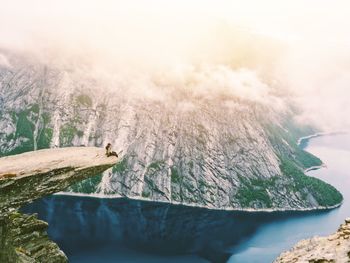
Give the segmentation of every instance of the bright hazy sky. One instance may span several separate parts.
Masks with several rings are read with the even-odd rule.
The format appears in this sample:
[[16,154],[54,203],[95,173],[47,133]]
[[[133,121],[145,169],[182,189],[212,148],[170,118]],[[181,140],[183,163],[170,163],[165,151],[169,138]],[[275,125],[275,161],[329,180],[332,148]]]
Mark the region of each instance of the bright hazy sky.
[[[193,35],[207,30],[207,27],[220,22],[243,27],[273,37],[286,41],[302,41],[310,39],[319,39],[330,45],[350,45],[350,27],[349,22],[350,2],[346,0],[244,0],[237,1],[223,0],[179,0],[175,1],[165,0],[64,0],[57,1],[49,0],[34,0],[30,1],[20,0],[0,0],[1,7],[0,14],[0,32],[20,38],[19,33],[23,36],[39,34],[49,31],[67,36],[81,36],[90,37],[108,35],[112,38],[116,38],[121,35],[130,37],[133,30],[138,30],[137,34],[158,33],[169,35],[171,31],[178,37],[189,38]],[[165,38],[158,35],[158,39]]]
[[[339,127],[343,125],[350,127],[348,102],[350,77],[350,1],[346,0],[188,0],[48,0],[0,0],[0,48],[30,51],[45,56],[46,52],[77,54],[87,57],[95,63],[103,63],[107,61],[112,64],[116,61],[136,66],[144,64],[160,67],[182,63],[191,63],[199,53],[202,61],[219,66],[224,63],[226,58],[243,50],[235,48],[236,43],[241,41],[242,35],[257,52],[274,56],[277,52],[274,47],[258,49],[263,46],[257,36],[262,36],[287,48],[278,60],[276,78],[282,79],[295,92],[298,99],[302,101],[308,115],[334,123]],[[246,37],[247,33],[252,34],[252,38]],[[0,62],[5,60],[0,53]]]

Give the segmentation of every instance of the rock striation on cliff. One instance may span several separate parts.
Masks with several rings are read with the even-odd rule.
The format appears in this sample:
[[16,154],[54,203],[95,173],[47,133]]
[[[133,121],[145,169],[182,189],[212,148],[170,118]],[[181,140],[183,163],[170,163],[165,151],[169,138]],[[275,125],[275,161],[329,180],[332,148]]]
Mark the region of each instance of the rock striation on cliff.
[[[330,208],[340,204],[342,200],[341,194],[333,187],[315,178],[304,176],[303,171],[308,168],[321,165],[322,161],[297,146],[297,138],[316,132],[310,127],[302,127],[293,121],[295,114],[289,104],[287,95],[270,89],[260,99],[249,96],[240,96],[235,90],[240,87],[245,90],[267,87],[267,83],[261,84],[254,74],[242,70],[229,73],[218,69],[201,69],[181,78],[174,76],[175,84],[160,76],[151,76],[148,82],[142,83],[140,92],[128,92],[136,83],[124,83],[116,71],[111,83],[92,72],[82,72],[84,64],[65,66],[52,63],[46,64],[33,58],[4,52],[12,67],[0,67],[0,157],[43,148],[75,146],[81,145],[103,147],[109,142],[118,147],[117,151],[122,150],[120,162],[111,170],[98,177],[82,182],[67,191],[88,194],[111,195],[219,209],[296,210]],[[215,78],[207,82],[207,76],[221,76],[230,81],[228,87]],[[208,87],[211,93],[203,93],[203,87]]]
[[0,158],[0,262],[67,262],[67,258],[55,243],[49,240],[46,231],[47,227],[47,223],[37,219],[36,215],[23,215],[17,211],[22,205],[31,201],[53,193],[61,191],[69,186],[82,180],[96,175],[102,172],[116,164],[118,159],[115,157],[106,157],[104,153],[104,149],[93,147],[72,147],[70,148],[61,148],[41,150],[17,155]]
[[350,218],[347,218],[343,224],[342,223],[337,232],[329,236],[325,237],[314,237],[310,239],[303,240],[298,243],[289,251],[282,253],[273,263],[343,263],[350,262]]

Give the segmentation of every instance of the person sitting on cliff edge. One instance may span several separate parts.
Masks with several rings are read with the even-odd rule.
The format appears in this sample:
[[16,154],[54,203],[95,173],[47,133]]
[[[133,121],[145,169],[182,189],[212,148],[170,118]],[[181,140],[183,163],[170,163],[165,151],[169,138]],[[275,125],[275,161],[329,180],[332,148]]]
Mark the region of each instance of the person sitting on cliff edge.
[[106,151],[106,155],[107,157],[114,156],[118,157],[118,154],[114,151],[112,151],[112,147],[111,143],[108,143],[106,147],[105,146]]

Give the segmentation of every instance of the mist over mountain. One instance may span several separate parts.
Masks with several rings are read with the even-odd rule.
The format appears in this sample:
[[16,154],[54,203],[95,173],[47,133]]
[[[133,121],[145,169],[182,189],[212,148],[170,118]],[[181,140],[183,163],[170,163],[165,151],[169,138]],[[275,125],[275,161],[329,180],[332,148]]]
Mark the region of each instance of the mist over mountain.
[[[269,8],[256,1],[249,1],[236,11],[237,2],[223,1],[214,5],[209,1],[204,1],[201,6],[183,1],[166,5],[160,1],[156,0],[141,4],[137,1],[106,1],[104,6],[93,1],[62,2],[6,3],[0,12],[0,23],[11,26],[0,28],[0,144],[1,156],[48,147],[85,146],[103,146],[110,141],[124,160],[110,172],[70,189],[70,191],[108,195],[119,195],[218,208],[262,208],[295,209],[335,206],[341,198],[335,189],[317,180],[310,182],[303,175],[303,169],[322,164],[320,160],[301,150],[296,143],[299,137],[322,131],[344,130],[348,128],[347,77],[348,57],[345,53],[346,38],[330,38],[344,32],[341,26],[346,14],[332,15],[329,23],[323,27],[323,13],[329,6],[323,1],[316,11],[309,2],[303,7],[303,16],[298,20],[301,1],[289,1],[286,8],[276,3]],[[304,21],[310,18],[319,23],[320,28]],[[324,34],[330,35],[327,41],[319,41]],[[345,1],[337,1],[340,10]],[[335,52],[327,53],[334,46],[338,47]],[[328,195],[326,189],[335,195]]]
[[254,71],[246,69],[231,69],[225,66],[188,68],[174,73],[170,71],[159,75],[138,74],[138,78],[119,78],[117,73],[103,78],[101,74],[95,74],[87,64],[75,62],[74,66],[69,67],[58,64],[49,65],[35,58],[8,53],[9,66],[0,68],[1,84],[0,147],[2,155],[9,155],[27,151],[50,147],[85,146],[104,146],[110,141],[123,159],[109,172],[71,187],[68,191],[106,196],[111,195],[125,196],[214,208],[237,209],[245,208],[264,209],[305,209],[335,206],[341,201],[341,194],[333,187],[317,179],[303,175],[303,169],[322,164],[319,159],[301,150],[297,144],[298,138],[316,132],[313,127],[300,125],[293,121],[295,111],[286,94],[276,92],[275,87],[263,82]]
[[297,239],[331,230],[347,212],[347,172],[349,117],[350,21],[350,3],[346,0],[263,0],[179,0],[175,1],[153,0],[31,0],[0,1],[0,163],[0,262],[66,262],[121,261],[158,261],[269,262]]
[[[305,124],[312,123],[328,131],[349,129],[348,117],[350,110],[347,104],[348,84],[347,72],[350,64],[350,58],[347,51],[349,46],[348,2],[343,0],[332,1],[285,1],[281,3],[271,0],[264,1],[249,0],[244,2],[222,0],[218,2],[204,1],[199,5],[194,1],[179,1],[171,3],[155,0],[144,3],[140,1],[104,1],[102,5],[95,1],[43,1],[37,0],[31,3],[25,1],[17,0],[3,3],[0,12],[0,24],[5,25],[0,28],[0,48],[27,56],[34,56],[43,63],[52,66],[58,64],[68,67],[81,67],[81,61],[88,65],[89,70],[81,69],[80,76],[87,75],[100,76],[113,82],[117,78],[125,83],[124,91],[130,89],[142,95],[149,80],[164,74],[176,78],[202,67],[206,68],[248,69],[253,71],[263,83],[278,87],[276,92],[288,91],[301,110],[298,120]],[[9,66],[9,60],[5,54],[0,54],[0,65]],[[164,85],[173,86],[167,78]],[[110,83],[102,86],[116,87]],[[129,84],[130,79],[137,83]]]

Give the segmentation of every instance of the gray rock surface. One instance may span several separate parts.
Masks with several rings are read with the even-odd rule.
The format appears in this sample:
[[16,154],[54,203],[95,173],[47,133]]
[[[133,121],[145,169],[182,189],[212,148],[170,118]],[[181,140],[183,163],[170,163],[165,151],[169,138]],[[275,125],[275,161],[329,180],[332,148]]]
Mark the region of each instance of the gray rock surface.
[[118,160],[116,157],[106,157],[104,149],[93,147],[72,147],[70,148],[52,149],[40,150],[17,155],[0,158],[0,262],[67,262],[67,258],[55,243],[49,240],[46,231],[47,227],[47,223],[37,219],[36,215],[24,215],[16,211],[24,204],[49,194],[56,193],[81,180],[95,176],[116,164]]
[[273,263],[339,263],[345,263],[350,262],[350,218],[345,220],[345,223],[340,226],[337,232],[329,236],[325,237],[314,237],[310,239],[303,240],[298,243],[289,251],[282,253]]
[[[289,177],[280,169],[284,161],[294,164],[294,170],[302,170],[311,166],[320,165],[322,161],[298,148],[297,138],[314,131],[309,128],[301,130],[292,122],[293,114],[285,96],[267,88],[267,84],[262,83],[249,73],[237,71],[232,75],[228,94],[222,92],[228,88],[216,78],[207,82],[207,76],[225,74],[221,71],[209,72],[194,71],[187,79],[177,78],[173,87],[160,75],[140,84],[140,92],[133,86],[126,90],[125,85],[139,85],[131,79],[120,78],[117,72],[111,74],[112,82],[90,71],[86,74],[86,65],[57,65],[45,64],[35,59],[8,53],[7,57],[12,67],[0,67],[0,154],[5,155],[51,147],[80,146],[92,146],[103,147],[110,141],[122,157],[120,163],[111,171],[105,172],[100,178],[83,182],[67,191],[105,195],[114,195],[222,209],[313,209],[321,207],[331,207],[340,203],[338,199],[331,202],[322,202],[320,192],[310,188],[310,183],[299,183],[298,178]],[[263,90],[264,97],[238,96],[234,89],[242,88],[250,93],[256,86]],[[210,86],[209,90],[201,86]]]
[[17,208],[26,203],[43,196],[61,191],[69,186],[82,180],[98,174],[116,164],[118,159],[114,156],[106,158],[104,149],[95,147],[69,147],[61,148],[40,150],[33,152],[29,152],[17,155],[0,158],[0,211],[5,212],[12,209]]

